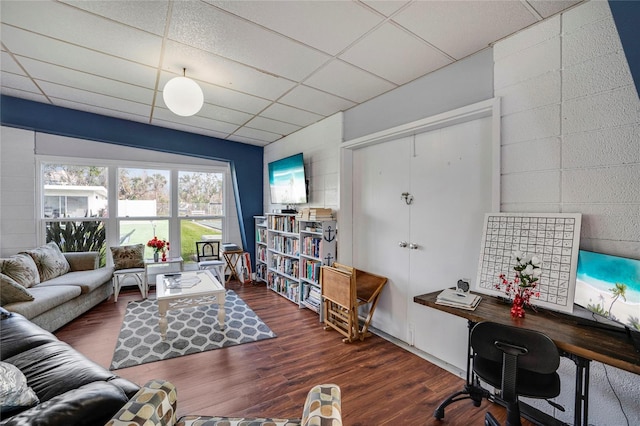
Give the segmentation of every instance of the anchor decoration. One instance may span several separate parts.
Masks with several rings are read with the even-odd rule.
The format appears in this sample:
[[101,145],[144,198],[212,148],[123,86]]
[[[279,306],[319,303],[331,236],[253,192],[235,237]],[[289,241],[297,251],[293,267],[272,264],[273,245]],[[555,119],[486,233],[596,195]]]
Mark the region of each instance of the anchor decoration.
[[332,265],[334,258],[331,253],[328,253],[324,259],[324,264],[330,266]]
[[328,226],[325,232],[324,236],[324,240],[328,242],[331,242],[335,240],[336,236],[336,230],[333,230],[331,226]]

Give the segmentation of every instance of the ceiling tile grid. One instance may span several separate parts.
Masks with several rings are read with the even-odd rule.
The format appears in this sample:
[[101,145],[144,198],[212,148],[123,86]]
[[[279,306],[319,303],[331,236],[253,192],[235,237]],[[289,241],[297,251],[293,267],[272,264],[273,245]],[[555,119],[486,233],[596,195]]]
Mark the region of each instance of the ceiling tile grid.
[[[253,145],[264,146],[338,112],[343,111],[476,52],[525,27],[581,2],[576,0],[440,1],[403,0],[267,1],[165,0],[128,1],[122,0],[0,0],[0,37],[2,54],[0,64],[0,88],[1,94]],[[197,82],[206,96],[203,108],[193,117],[181,117],[169,112],[161,96],[164,85],[170,79],[183,73]]]

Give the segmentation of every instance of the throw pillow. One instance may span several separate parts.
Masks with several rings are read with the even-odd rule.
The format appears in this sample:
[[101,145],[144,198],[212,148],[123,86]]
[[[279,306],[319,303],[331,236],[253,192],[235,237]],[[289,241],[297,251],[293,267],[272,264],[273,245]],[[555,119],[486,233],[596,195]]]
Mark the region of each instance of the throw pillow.
[[10,318],[11,316],[11,312],[6,310],[6,309],[0,307],[0,320],[4,320]]
[[29,301],[35,300],[34,298],[25,287],[22,286],[10,277],[4,274],[0,273],[0,307],[10,303]]
[[23,373],[16,367],[10,363],[0,362],[0,411],[3,415],[10,412],[21,410],[31,407],[39,403],[38,398],[33,390],[27,386],[27,380]]
[[24,287],[28,288],[36,284],[40,283],[40,276],[38,272],[38,269],[34,261],[29,255],[23,254],[19,254],[6,258],[0,259],[0,272],[8,276]]
[[43,246],[24,252],[31,256],[37,265],[41,282],[63,275],[70,271],[70,265],[55,242],[51,242]]
[[135,268],[144,268],[144,244],[139,244],[137,245],[133,245],[114,247],[110,247],[112,255],[115,270]]

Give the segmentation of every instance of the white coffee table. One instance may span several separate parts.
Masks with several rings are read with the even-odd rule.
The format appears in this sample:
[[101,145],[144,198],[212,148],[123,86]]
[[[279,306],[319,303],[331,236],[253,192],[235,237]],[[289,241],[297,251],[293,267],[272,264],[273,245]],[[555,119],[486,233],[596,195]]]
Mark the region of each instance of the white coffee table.
[[[205,306],[216,303],[218,304],[218,319],[221,329],[224,329],[225,311],[225,288],[209,270],[201,270],[197,271],[156,275],[156,292],[159,314],[159,323],[162,339],[165,340],[168,323],[166,316],[167,311],[183,309],[189,307]],[[180,287],[172,287],[177,284]]]

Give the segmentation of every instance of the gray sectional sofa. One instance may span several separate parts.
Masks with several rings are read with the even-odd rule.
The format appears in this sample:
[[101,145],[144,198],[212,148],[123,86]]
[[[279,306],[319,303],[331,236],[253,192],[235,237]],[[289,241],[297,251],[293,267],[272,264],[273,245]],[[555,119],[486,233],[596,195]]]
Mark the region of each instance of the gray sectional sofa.
[[0,277],[1,281],[0,300],[2,307],[9,311],[18,313],[48,331],[56,330],[104,300],[108,299],[112,292],[111,280],[113,275],[113,267],[98,267],[99,253],[92,252],[61,253],[55,242],[6,258],[0,259]]

